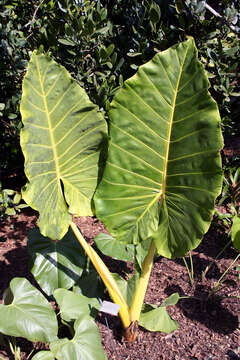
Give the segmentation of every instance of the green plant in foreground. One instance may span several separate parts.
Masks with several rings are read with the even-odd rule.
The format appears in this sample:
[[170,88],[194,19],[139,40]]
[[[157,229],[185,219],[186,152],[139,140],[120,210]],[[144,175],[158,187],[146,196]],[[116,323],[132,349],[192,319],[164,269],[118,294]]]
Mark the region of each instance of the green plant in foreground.
[[0,217],[7,215],[12,216],[10,215],[15,215],[21,211],[21,209],[28,207],[29,206],[25,204],[21,204],[22,196],[21,194],[14,190],[10,189],[2,189],[2,186],[0,181]]
[[[159,307],[152,304],[143,304],[155,253],[170,258],[182,256],[199,244],[210,223],[215,200],[221,189],[222,173],[219,151],[222,146],[219,115],[216,104],[208,93],[209,82],[199,61],[194,41],[190,39],[156,55],[151,61],[140,67],[136,75],[126,81],[123,87],[114,97],[109,112],[109,137],[108,154],[106,154],[106,124],[102,113],[89,100],[86,94],[64,69],[45,55],[33,53],[24,81],[21,110],[24,126],[21,135],[21,144],[25,159],[25,171],[29,181],[23,193],[24,200],[33,208],[39,211],[39,231],[35,230],[29,234],[28,246],[33,260],[32,271],[44,291],[49,295],[53,295],[59,305],[62,322],[72,327],[73,340],[57,338],[57,324],[55,314],[43,296],[26,281],[22,279],[14,279],[11,284],[12,304],[0,306],[0,319],[7,317],[13,319],[10,328],[0,320],[0,330],[6,334],[50,343],[50,351],[37,353],[33,359],[78,359],[78,354],[83,352],[86,360],[104,358],[94,323],[91,316],[93,308],[100,309],[96,301],[83,295],[91,291],[88,280],[94,273],[92,269],[87,269],[84,253],[74,241],[74,234],[105,284],[112,299],[120,307],[119,314],[123,324],[126,339],[132,341],[136,338],[139,324],[148,330],[171,332],[179,326],[168,314],[166,307],[177,303],[179,296],[175,293]],[[128,281],[110,272],[97,253],[86,241],[72,219],[72,214],[79,216],[96,214],[112,235],[99,234],[94,241],[101,252],[116,259],[133,262],[135,274]],[[24,326],[17,331],[14,325],[14,317],[21,318],[21,305],[26,310]],[[40,304],[45,304],[41,309],[47,312],[41,315],[42,324],[38,322]],[[88,288],[82,286],[88,282]]]

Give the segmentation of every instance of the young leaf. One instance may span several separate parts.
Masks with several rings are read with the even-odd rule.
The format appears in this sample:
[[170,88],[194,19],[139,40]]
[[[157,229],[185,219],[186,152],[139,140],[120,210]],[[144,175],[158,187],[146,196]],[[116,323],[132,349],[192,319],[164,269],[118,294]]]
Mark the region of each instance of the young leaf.
[[82,359],[87,360],[107,360],[106,356],[102,348],[101,343],[101,339],[99,333],[98,328],[94,321],[90,318],[85,315],[75,321],[74,326],[75,333],[74,338],[70,340],[66,338],[57,340],[50,344],[50,349],[53,354],[57,360],[78,360]]
[[25,172],[29,181],[23,195],[24,200],[33,208],[40,212],[39,225],[42,234],[53,239],[59,239],[64,236],[71,221],[71,214],[82,215],[92,215],[92,206],[91,201],[98,179],[98,166],[101,147],[106,131],[106,126],[103,116],[91,102],[83,89],[73,80],[65,69],[47,56],[33,52],[23,84],[23,94],[21,104],[21,111],[24,127],[21,133],[21,145],[25,159]]
[[221,162],[219,151],[223,145],[220,129],[220,119],[217,106],[208,92],[209,83],[203,67],[197,58],[197,52],[193,38],[186,41],[158,54],[148,63],[140,67],[137,73],[130,79],[126,81],[124,86],[115,96],[110,109],[110,136],[109,153],[103,177],[95,195],[96,214],[116,239],[126,243],[135,243],[153,237],[159,254],[172,258],[184,255],[187,251],[196,247],[209,226],[216,196],[220,193],[222,182]]
[[161,306],[162,307],[171,306],[177,304],[179,300],[179,295],[178,293],[174,293],[172,294],[167,298],[164,300]]
[[9,305],[0,305],[0,332],[4,333],[4,334],[16,337],[24,337],[30,341],[34,341],[48,342],[53,341],[57,338],[58,326],[56,316],[50,304],[40,292],[29,283],[29,281],[23,278],[15,278],[11,281],[10,286],[11,290],[14,297],[12,303]]
[[178,325],[177,321],[173,320],[169,314],[166,309],[166,307],[157,307],[154,305],[148,304],[144,304],[144,306],[142,312],[140,316],[139,325],[150,331],[159,331],[167,333],[169,333],[178,329]]
[[137,272],[128,280],[123,279],[120,275],[116,273],[112,273],[112,275],[117,283],[118,286],[121,292],[129,307],[130,307],[132,302],[133,296],[137,287],[139,278],[139,274]]
[[81,246],[75,237],[71,229],[69,229],[67,234],[59,241],[54,241],[42,235],[37,227],[29,232],[27,245],[28,251],[32,259],[33,266],[32,266],[31,271],[36,280],[47,295],[52,295],[55,289],[60,288],[69,289],[78,281],[83,272],[83,270],[86,264],[86,257]]
[[104,254],[113,258],[117,260],[128,261],[133,262],[134,260],[134,246],[132,245],[126,245],[122,244],[111,236],[105,233],[99,233],[94,239],[94,241],[98,249]]

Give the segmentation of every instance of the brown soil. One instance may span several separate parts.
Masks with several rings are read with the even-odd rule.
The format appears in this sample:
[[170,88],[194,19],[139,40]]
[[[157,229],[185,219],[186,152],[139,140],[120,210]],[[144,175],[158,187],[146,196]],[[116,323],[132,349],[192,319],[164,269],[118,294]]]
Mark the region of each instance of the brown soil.
[[[195,298],[181,299],[178,304],[168,309],[172,317],[179,322],[179,329],[173,333],[167,334],[158,332],[152,333],[140,328],[137,340],[133,343],[128,343],[122,339],[120,319],[100,313],[97,319],[97,323],[101,332],[103,345],[109,360],[117,359],[134,360],[221,360],[240,360],[240,331],[239,327],[240,301],[235,297],[240,295],[238,274],[234,266],[228,273],[223,284],[214,297],[207,301],[207,296],[215,283],[235,258],[238,253],[231,247],[227,248],[220,258],[208,272],[206,278],[202,279],[202,273],[228,241],[223,233],[212,226],[199,247],[193,252],[194,276],[194,286],[190,285],[188,275],[182,259],[170,260],[160,257],[155,262],[145,300],[149,303],[161,304],[164,299],[172,293],[177,292],[182,296],[190,296]],[[8,287],[10,280],[14,277],[25,277],[33,282],[28,263],[28,256],[26,248],[26,235],[29,229],[36,225],[36,214],[30,210],[26,210],[18,216],[5,219],[2,223],[0,229],[0,299],[2,299],[4,289]],[[76,220],[86,238],[91,241],[98,232],[103,230],[103,226],[95,218],[85,217]],[[17,344],[21,349],[21,359],[26,360],[33,347],[31,343],[22,339],[18,339]],[[9,347],[0,344],[0,356],[6,359],[14,359],[10,352]],[[120,270],[122,263],[117,261],[113,262],[104,257],[115,271]],[[42,344],[34,344],[35,348],[40,349]]]

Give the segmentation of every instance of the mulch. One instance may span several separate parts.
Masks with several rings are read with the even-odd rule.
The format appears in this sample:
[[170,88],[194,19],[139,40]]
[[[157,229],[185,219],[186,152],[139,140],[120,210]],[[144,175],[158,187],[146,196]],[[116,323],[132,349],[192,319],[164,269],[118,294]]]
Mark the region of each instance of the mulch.
[[[140,328],[137,340],[133,343],[128,343],[121,337],[121,324],[119,318],[100,313],[97,318],[97,322],[102,338],[103,346],[109,360],[150,360],[240,360],[240,330],[239,326],[240,300],[234,297],[240,296],[238,273],[234,266],[227,274],[223,283],[215,295],[208,299],[208,295],[216,282],[238,254],[232,246],[228,247],[207,273],[206,277],[202,279],[202,273],[222,249],[228,240],[221,228],[212,225],[199,247],[192,252],[194,268],[194,286],[190,285],[188,275],[182,259],[170,260],[160,257],[155,260],[145,300],[146,302],[160,305],[165,298],[175,292],[179,293],[182,298],[177,305],[168,308],[172,318],[178,321],[179,329],[170,334],[146,331]],[[26,235],[30,228],[36,226],[36,213],[29,209],[25,209],[19,216],[4,219],[0,227],[0,303],[4,292],[13,277],[24,277],[33,282],[28,263],[29,259],[26,248]],[[85,217],[75,220],[88,241],[92,241],[98,232],[103,231],[105,227],[95,218]],[[32,349],[40,349],[43,344],[34,344],[22,339],[17,339],[17,344],[21,349],[21,359],[26,360]],[[10,360],[14,359],[8,346],[0,345],[0,356]],[[114,271],[121,271],[123,263],[103,257]],[[126,270],[131,271],[131,267],[127,266]]]

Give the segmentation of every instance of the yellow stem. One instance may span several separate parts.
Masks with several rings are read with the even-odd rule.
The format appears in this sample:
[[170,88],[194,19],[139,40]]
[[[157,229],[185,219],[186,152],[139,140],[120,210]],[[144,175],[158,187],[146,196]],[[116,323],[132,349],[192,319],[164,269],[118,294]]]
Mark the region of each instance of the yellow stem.
[[71,227],[75,235],[86,253],[92,262],[94,266],[104,283],[112,299],[116,304],[120,306],[119,313],[122,322],[124,327],[127,328],[131,324],[129,308],[126,302],[121,293],[117,284],[112,276],[110,272],[102,260],[90,245],[86,241],[75,224],[72,221]]
[[141,276],[139,280],[138,286],[135,292],[132,302],[130,310],[130,315],[132,322],[139,321],[140,316],[144,299],[146,292],[152,267],[156,247],[155,246],[154,242],[153,240],[149,249],[148,253],[145,258],[142,267],[142,271]]

